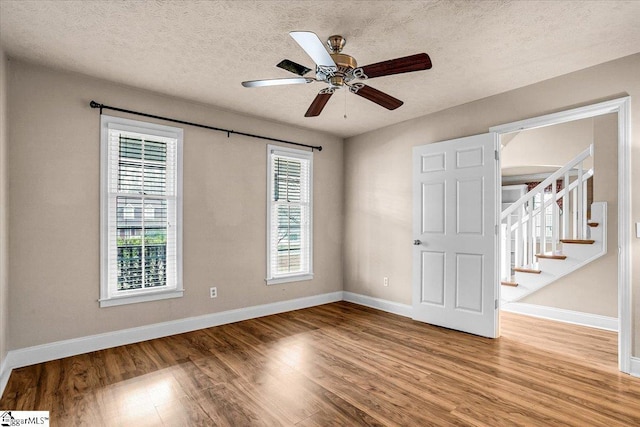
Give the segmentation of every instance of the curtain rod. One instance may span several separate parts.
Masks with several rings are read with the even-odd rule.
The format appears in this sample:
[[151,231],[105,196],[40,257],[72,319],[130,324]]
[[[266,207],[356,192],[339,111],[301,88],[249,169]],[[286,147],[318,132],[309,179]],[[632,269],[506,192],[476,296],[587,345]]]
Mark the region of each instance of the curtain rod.
[[314,150],[322,151],[322,146],[316,146],[310,145],[274,138],[253,134],[231,130],[205,125],[181,120],[155,115],[129,110],[101,104],[92,100],[90,103],[91,108],[100,108],[100,114],[102,114],[103,109],[105,109],[127,113],[152,118],[187,125],[197,127],[223,132],[227,133],[227,138],[231,134],[235,134],[254,138],[277,142],[309,148],[313,151]]

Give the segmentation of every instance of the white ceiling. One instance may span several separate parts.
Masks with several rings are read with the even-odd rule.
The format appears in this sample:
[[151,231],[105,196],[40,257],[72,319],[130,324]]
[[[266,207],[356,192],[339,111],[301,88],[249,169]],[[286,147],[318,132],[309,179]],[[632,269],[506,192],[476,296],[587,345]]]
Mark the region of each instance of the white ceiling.
[[[228,1],[54,1],[0,0],[0,42],[9,56],[77,72],[302,127],[326,131],[344,138],[636,53],[640,51],[640,1]],[[312,62],[288,34],[292,30],[315,31],[323,41],[331,34],[341,34],[348,40],[344,52],[353,56],[362,65],[422,52],[429,53],[433,63],[432,70],[371,79],[367,84],[404,101],[403,107],[391,112],[360,97],[339,92],[332,97],[319,118],[304,118],[304,113],[323,85],[319,83],[261,88],[243,88],[240,83],[245,80],[291,77],[295,76],[274,66],[284,57],[312,68]],[[212,119],[211,125],[224,126]]]

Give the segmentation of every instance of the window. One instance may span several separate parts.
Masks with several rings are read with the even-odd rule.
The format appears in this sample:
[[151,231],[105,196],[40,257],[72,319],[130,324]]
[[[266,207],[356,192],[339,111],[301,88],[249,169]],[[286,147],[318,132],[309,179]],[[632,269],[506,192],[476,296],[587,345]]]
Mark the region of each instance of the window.
[[267,246],[267,285],[294,281],[313,279],[312,255],[312,153],[305,151],[269,145],[268,149]]
[[[542,206],[542,200],[544,200],[545,205],[548,205],[544,208],[545,222],[545,238],[552,238],[553,218],[553,208],[549,201],[553,198],[552,193],[545,190],[544,193],[535,195],[533,199],[532,198],[534,211]],[[540,229],[541,229],[541,216],[535,216],[536,237],[540,238],[542,237]]]
[[182,281],[181,196],[182,129],[101,115],[101,281],[100,306],[105,307],[168,298],[181,297],[183,293]]

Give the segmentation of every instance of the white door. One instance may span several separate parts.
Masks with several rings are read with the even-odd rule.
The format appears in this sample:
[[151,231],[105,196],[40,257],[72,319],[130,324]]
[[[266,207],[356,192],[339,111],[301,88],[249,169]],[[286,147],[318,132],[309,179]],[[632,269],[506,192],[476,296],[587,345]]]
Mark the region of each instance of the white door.
[[495,132],[415,147],[413,151],[413,280],[413,319],[478,335],[494,338],[498,336],[498,312],[497,308],[499,271],[498,240],[497,228],[498,220],[498,192],[499,166],[497,158],[498,140]]

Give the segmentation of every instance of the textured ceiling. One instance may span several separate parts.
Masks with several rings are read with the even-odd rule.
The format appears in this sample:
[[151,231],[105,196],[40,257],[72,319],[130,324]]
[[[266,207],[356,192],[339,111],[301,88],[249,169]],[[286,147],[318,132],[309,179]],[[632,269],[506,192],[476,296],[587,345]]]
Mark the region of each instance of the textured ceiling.
[[[127,84],[297,126],[326,131],[344,138],[639,52],[640,48],[640,1],[224,1],[54,1],[0,0],[0,42],[9,56]],[[274,66],[284,57],[312,68],[312,62],[288,34],[292,30],[315,31],[323,41],[331,34],[341,34],[348,40],[344,52],[353,56],[362,65],[421,52],[428,52],[433,62],[432,70],[371,79],[367,84],[405,101],[396,111],[388,111],[360,97],[339,92],[332,97],[320,117],[306,118],[302,115],[323,85],[319,83],[261,88],[242,88],[241,81],[294,76]]]

